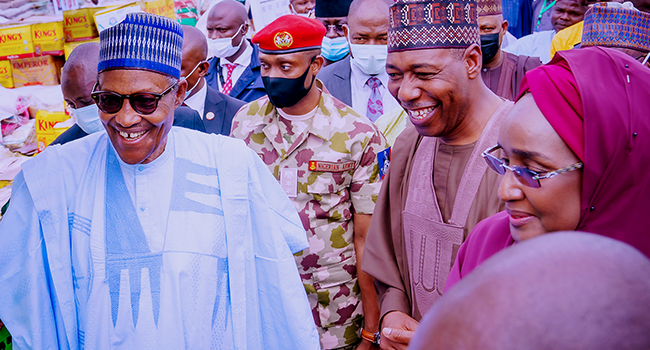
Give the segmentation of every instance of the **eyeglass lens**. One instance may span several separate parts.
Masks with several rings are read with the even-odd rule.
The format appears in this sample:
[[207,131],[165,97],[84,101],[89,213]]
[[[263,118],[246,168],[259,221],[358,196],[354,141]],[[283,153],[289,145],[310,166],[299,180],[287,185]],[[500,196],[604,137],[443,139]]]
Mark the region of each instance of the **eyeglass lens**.
[[[525,181],[527,185],[533,188],[540,188],[540,182],[532,177],[535,175],[526,169],[517,166],[513,166],[512,169],[515,174],[516,175]],[[502,160],[499,159],[490,154],[488,154],[486,158],[486,162],[491,169],[500,175],[505,175],[506,171],[505,165]]]
[[337,34],[341,34],[344,33],[343,29],[343,25],[338,25],[339,24],[335,25],[327,25],[328,29],[333,29]]
[[[151,114],[157,109],[158,100],[154,95],[145,93],[140,93],[132,95],[128,98],[131,106],[137,113],[144,114]],[[116,113],[121,110],[125,96],[120,95],[112,92],[97,93],[98,97],[97,103],[99,108],[106,113]]]

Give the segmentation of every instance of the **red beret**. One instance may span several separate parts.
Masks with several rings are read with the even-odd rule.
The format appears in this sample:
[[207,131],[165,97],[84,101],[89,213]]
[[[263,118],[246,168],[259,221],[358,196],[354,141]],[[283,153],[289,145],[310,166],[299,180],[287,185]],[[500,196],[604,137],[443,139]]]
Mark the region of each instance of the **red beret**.
[[275,20],[256,33],[252,39],[253,43],[258,44],[261,52],[269,54],[284,54],[321,48],[322,42],[326,32],[325,26],[317,20],[295,15],[284,15]]

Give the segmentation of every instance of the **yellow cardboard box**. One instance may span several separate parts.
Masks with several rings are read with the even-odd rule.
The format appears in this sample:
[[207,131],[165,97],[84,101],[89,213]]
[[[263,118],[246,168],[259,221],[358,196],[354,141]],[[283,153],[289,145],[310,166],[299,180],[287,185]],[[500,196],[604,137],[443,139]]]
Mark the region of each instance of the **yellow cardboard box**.
[[64,31],[63,22],[50,22],[46,23],[32,24],[32,37],[34,45],[35,54],[38,56],[43,55],[64,55],[64,50],[63,45],[65,36]]
[[98,36],[94,21],[94,14],[97,9],[83,8],[82,9],[67,11],[63,11],[64,21],[65,42],[84,41],[90,40]]
[[34,57],[34,48],[31,31],[31,25],[23,25],[21,26],[13,26],[0,28],[0,60],[30,57]]
[[36,131],[38,152],[41,152],[60,135],[68,129],[67,127],[56,127],[56,124],[65,121],[71,117],[62,112],[56,112],[52,113],[44,110],[39,110],[36,114]]
[[34,85],[46,85],[51,86],[59,84],[59,76],[62,65],[59,59],[56,59],[52,56],[42,56],[38,57],[27,58],[11,60],[12,70],[12,74],[15,87],[18,87]]
[[0,61],[0,85],[1,85],[6,88],[13,88],[14,86],[13,78],[12,73],[12,66],[10,61],[8,60],[4,60]]
[[99,43],[100,39],[98,38],[94,38],[96,39],[88,40],[89,41],[76,42],[64,43],[64,47],[63,45],[64,50],[65,60],[67,60],[70,55],[71,52],[77,47],[83,44],[92,42]]
[[142,7],[140,3],[133,3],[122,6],[110,7],[103,10],[99,11],[94,14],[94,18],[97,28],[98,32],[100,32],[119,23],[125,19],[128,13],[140,12],[142,11]]
[[152,1],[145,1],[145,11],[152,14],[163,16],[176,20],[174,8],[174,0],[156,0]]

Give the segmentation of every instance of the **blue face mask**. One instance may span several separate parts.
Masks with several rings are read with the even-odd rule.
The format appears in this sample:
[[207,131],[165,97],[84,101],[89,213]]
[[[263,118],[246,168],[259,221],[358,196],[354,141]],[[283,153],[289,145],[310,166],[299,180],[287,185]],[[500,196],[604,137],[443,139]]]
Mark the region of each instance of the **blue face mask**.
[[345,37],[339,37],[332,39],[328,37],[324,37],[322,45],[321,53],[324,58],[332,62],[338,61],[346,56],[349,52],[349,48],[348,43]]
[[98,108],[96,104],[92,104],[78,109],[70,108],[68,110],[69,114],[70,114],[75,118],[76,122],[83,131],[89,134],[105,130],[101,121],[99,117],[99,112]]

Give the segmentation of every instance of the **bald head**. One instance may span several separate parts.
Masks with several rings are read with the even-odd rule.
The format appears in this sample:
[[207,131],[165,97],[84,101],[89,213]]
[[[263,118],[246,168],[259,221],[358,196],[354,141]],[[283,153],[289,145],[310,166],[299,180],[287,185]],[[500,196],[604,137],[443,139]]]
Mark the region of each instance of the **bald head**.
[[246,39],[246,34],[249,28],[247,11],[244,5],[234,0],[223,0],[215,5],[210,12],[206,24],[206,28],[209,40],[211,40],[210,45],[214,44],[213,40],[220,39],[231,38],[230,45],[238,49],[234,52],[227,50],[225,52],[222,45],[214,46],[210,46],[211,54],[221,58],[225,58],[234,63],[237,58],[243,53],[248,46]]
[[183,49],[182,57],[183,61],[187,60],[192,60],[194,64],[196,64],[201,61],[207,59],[208,49],[206,37],[200,30],[192,26],[183,25]]
[[225,18],[229,18],[235,21],[240,25],[248,20],[248,14],[246,9],[244,5],[238,1],[232,0],[223,0],[215,5],[211,10],[208,17],[208,25],[212,21],[216,20],[220,20]]
[[354,0],[350,6],[348,17],[348,27],[343,29],[345,33],[349,38],[349,43],[354,44],[379,45],[386,45],[387,43],[389,24],[389,13],[390,5],[394,2],[391,0]]
[[556,349],[650,349],[650,261],[640,252],[628,245],[599,235],[572,232],[548,234],[520,243],[497,254],[452,288],[425,316],[409,348],[418,349]]
[[99,58],[99,51],[100,45],[97,43],[85,43],[75,48],[66,61],[61,74],[61,86],[64,98],[70,107],[77,108],[85,107],[94,103],[93,99],[90,96],[93,87],[97,79],[97,70]]
[[394,4],[394,0],[353,0],[350,6],[348,14],[348,22],[353,18],[358,15],[362,15],[369,12],[378,12],[387,17],[388,18],[389,14],[389,10],[390,6]]

